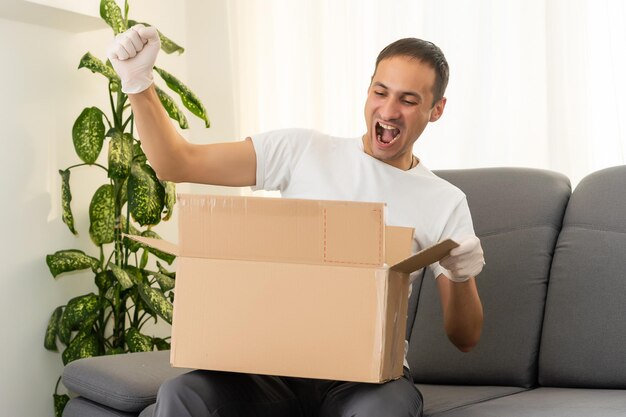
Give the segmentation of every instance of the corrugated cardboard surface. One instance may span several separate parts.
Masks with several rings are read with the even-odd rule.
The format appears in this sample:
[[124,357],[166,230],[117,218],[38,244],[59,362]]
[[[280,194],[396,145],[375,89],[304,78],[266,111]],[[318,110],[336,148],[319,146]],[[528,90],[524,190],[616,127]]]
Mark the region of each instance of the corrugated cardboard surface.
[[254,197],[216,196],[182,194],[178,196],[179,208],[179,247],[181,256],[200,257],[218,259],[238,259],[283,262],[363,266],[381,266],[384,262],[384,205],[380,203],[363,203],[291,199],[273,199]]
[[[380,382],[384,364],[382,358],[386,334],[394,329],[383,327],[388,317],[387,300],[396,297],[394,288],[386,289],[386,274],[378,278],[372,269],[314,265],[303,266],[291,263],[280,264],[255,261],[212,260],[188,258],[179,263],[179,272],[185,279],[177,279],[171,359],[174,366],[191,367],[241,372],[369,382]],[[392,370],[385,371],[385,379],[402,375]],[[400,347],[400,365],[403,352]]]
[[384,204],[328,201],[272,199],[250,197],[179,195],[179,249],[167,242],[133,236],[129,237],[163,250],[178,252],[171,359],[173,366],[253,373],[367,382],[381,382],[401,376],[408,300],[408,273],[427,265],[433,258],[446,253],[446,243],[411,257],[412,229],[384,226]]

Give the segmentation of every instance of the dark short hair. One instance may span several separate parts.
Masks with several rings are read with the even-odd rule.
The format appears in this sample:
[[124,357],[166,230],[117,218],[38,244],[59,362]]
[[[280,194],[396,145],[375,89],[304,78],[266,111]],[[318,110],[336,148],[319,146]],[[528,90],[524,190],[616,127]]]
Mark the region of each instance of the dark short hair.
[[436,103],[444,96],[449,77],[449,66],[445,57],[441,49],[431,42],[415,38],[405,38],[396,41],[385,47],[379,54],[376,61],[375,72],[381,60],[397,56],[404,56],[418,60],[431,66],[434,70],[436,75],[435,84],[433,88],[434,99],[432,105]]

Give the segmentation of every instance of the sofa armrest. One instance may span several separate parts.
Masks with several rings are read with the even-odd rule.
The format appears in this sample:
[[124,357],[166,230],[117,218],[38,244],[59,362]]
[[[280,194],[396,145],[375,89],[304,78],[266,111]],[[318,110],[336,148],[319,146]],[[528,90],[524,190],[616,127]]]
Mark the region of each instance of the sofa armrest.
[[171,367],[169,361],[169,351],[154,351],[87,358],[72,362],[64,368],[62,379],[63,383],[69,391],[95,402],[121,411],[138,412],[154,402],[160,385],[167,379],[190,371],[188,369]]

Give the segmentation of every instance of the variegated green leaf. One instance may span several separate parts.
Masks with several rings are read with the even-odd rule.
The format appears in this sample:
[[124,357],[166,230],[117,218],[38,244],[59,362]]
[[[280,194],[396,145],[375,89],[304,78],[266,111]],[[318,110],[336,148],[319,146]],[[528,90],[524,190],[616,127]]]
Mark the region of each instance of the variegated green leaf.
[[90,293],[85,295],[73,298],[68,303],[63,312],[61,320],[60,326],[70,330],[78,330],[84,327],[85,323],[91,322],[102,306],[99,301],[99,297],[92,293]]
[[105,353],[105,355],[114,355],[126,353],[122,348],[117,347],[115,348],[107,349]]
[[121,10],[114,0],[101,0],[100,5],[100,15],[105,22],[111,27],[116,35],[123,32],[127,29],[127,26],[122,15]]
[[74,123],[72,131],[73,141],[76,153],[82,161],[88,164],[93,164],[100,154],[105,136],[105,126],[103,120],[103,115],[102,111],[95,107],[84,109]]
[[138,286],[139,294],[147,306],[158,315],[164,319],[167,323],[171,324],[172,322],[173,306],[165,297],[162,292],[145,284],[141,284]]
[[157,225],[161,219],[160,216],[163,209],[165,196],[165,191],[152,168],[147,164],[133,163],[131,167],[131,174],[129,178],[128,188],[129,208],[133,218],[136,222],[143,226],[148,225]]
[[164,215],[162,220],[166,221],[170,219],[176,202],[176,185],[172,182],[166,181],[162,181],[162,186],[163,184],[165,190],[164,211],[163,210]]
[[144,271],[132,265],[127,265],[126,270],[131,278],[135,284],[147,283],[148,282],[147,278],[144,274]]
[[171,348],[171,344],[167,341],[164,339],[155,337],[154,339],[153,337],[153,342],[158,351],[165,350],[170,350]]
[[171,278],[175,279],[176,275],[176,272],[174,271],[169,271],[166,269],[157,261],[156,264],[160,273],[165,275]]
[[92,198],[89,209],[90,227],[89,231],[92,241],[97,245],[112,243],[115,238],[115,216],[114,187],[109,184],[104,184],[97,189]]
[[[138,236],[142,233],[138,229],[133,226],[132,222],[128,222],[125,216],[121,215],[122,233]],[[134,253],[138,251],[139,249],[143,247],[141,243],[130,239],[124,236],[123,241],[124,246],[132,252]]]
[[[175,255],[164,252],[149,246],[144,246],[148,251],[157,257],[163,260],[169,264],[171,264],[174,260],[176,258]],[[151,230],[146,230],[141,233],[141,237],[142,236],[155,239],[162,239],[157,233]]]
[[105,76],[107,78],[112,82],[120,84],[120,79],[114,69],[107,65],[88,51],[81,59],[78,68],[86,68],[90,70],[94,73],[98,73]]
[[108,271],[102,271],[96,274],[94,281],[100,292],[100,294],[104,294],[115,284],[116,278],[112,271],[106,270]]
[[[131,223],[133,222],[128,222],[126,217],[123,215],[120,216],[121,229],[123,233],[127,233],[133,235],[140,235],[141,232]],[[137,250],[133,250],[134,253]]]
[[147,266],[149,259],[149,252],[146,250],[144,250],[141,256],[140,265],[139,263],[139,268],[143,269]]
[[107,290],[105,294],[105,298],[110,301],[113,305],[119,305],[120,299],[119,287],[115,286],[112,286]]
[[95,273],[100,264],[99,260],[87,255],[83,251],[77,250],[62,250],[46,256],[46,262],[52,275],[55,277],[62,273],[86,269],[91,268]]
[[173,54],[171,53],[178,52],[176,53],[181,54],[183,53],[185,49],[164,35],[159,31],[159,34],[161,42],[161,49],[168,54]]
[[73,214],[71,208],[71,204],[72,198],[70,186],[70,170],[58,170],[62,178],[61,196],[62,198],[62,218],[63,222],[67,225],[70,231],[75,235],[77,235],[74,225],[74,219]]
[[[127,203],[128,195],[128,177],[122,181],[121,189],[119,190],[120,196],[120,207],[125,207],[123,206]],[[125,227],[121,230],[126,231]]]
[[153,275],[162,291],[166,292],[174,288],[175,286],[175,280],[170,277],[159,272],[155,272]]
[[131,353],[132,352],[148,352],[153,350],[153,343],[152,338],[139,332],[136,328],[132,327],[127,330],[126,336],[126,343]]
[[62,319],[62,314],[60,318],[59,316],[58,327],[58,337],[61,342],[65,345],[69,345],[71,338],[71,329],[67,328],[68,327],[63,326]]
[[181,129],[185,129],[189,128],[188,122],[185,116],[177,105],[172,98],[161,89],[157,86],[156,88],[157,94],[163,106],[166,110],[170,118],[178,122]]
[[[123,243],[124,245],[130,252],[135,253],[144,246],[141,243],[131,239],[125,236],[123,239]],[[140,235],[140,233],[131,233],[129,234],[136,235]]]
[[64,365],[66,365],[75,360],[90,357],[101,355],[101,351],[97,336],[92,333],[87,334],[79,333],[70,343],[63,353],[62,358]]
[[139,163],[143,164],[147,162],[147,158],[141,147],[140,142],[136,141],[135,141],[133,145],[133,162]]
[[134,284],[133,280],[127,271],[120,267],[110,262],[109,267],[113,274],[120,284],[123,289],[131,288]]
[[[180,54],[184,53],[184,48],[178,45],[170,39],[157,30],[160,38],[161,45],[161,49],[168,54],[176,52]],[[143,22],[139,22],[132,20],[128,20],[128,26],[131,27],[139,23],[147,27],[151,26],[150,24]]]
[[191,111],[196,116],[205,121],[205,126],[210,128],[210,122],[206,113],[204,106],[196,95],[184,84],[174,76],[164,70],[157,67],[153,67],[171,89],[179,95],[185,107]]
[[44,343],[44,347],[48,350],[54,351],[58,351],[56,340],[58,334],[60,319],[63,313],[63,307],[59,305],[53,312],[50,318],[45,335]]
[[55,413],[55,417],[62,417],[63,413],[63,411],[67,403],[69,402],[70,398],[67,394],[60,395],[56,394],[53,394],[54,404]]
[[111,138],[109,142],[108,163],[108,174],[109,178],[118,179],[124,179],[129,175],[133,154],[132,148],[133,144],[133,138],[131,134],[121,132],[114,130],[111,135]]

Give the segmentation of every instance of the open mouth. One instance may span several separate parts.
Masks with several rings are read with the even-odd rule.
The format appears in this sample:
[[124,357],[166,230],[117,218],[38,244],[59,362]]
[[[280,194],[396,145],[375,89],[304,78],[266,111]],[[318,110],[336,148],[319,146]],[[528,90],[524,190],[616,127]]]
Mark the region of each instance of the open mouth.
[[400,134],[400,130],[396,127],[377,122],[375,127],[376,133],[376,137],[378,142],[384,145],[389,145],[399,138]]

